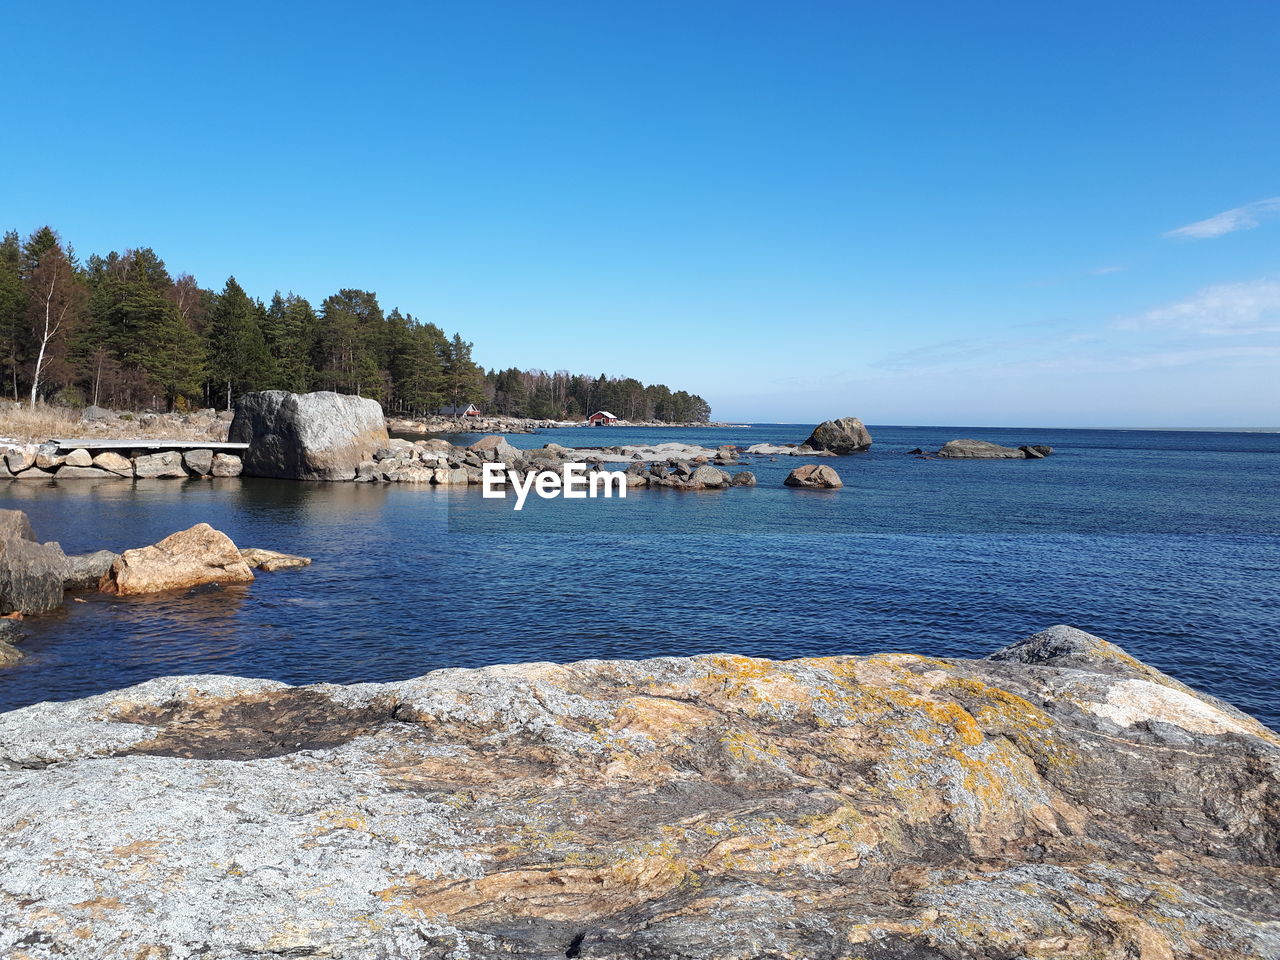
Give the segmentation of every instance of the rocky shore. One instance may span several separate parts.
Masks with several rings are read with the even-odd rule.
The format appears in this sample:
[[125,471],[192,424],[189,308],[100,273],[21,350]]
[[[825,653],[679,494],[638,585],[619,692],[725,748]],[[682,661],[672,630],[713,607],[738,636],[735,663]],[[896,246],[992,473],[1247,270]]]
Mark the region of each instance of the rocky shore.
[[129,958],[643,958],[940,960],[1270,958],[1280,953],[1280,740],[1261,724],[1081,631],[1055,626],[977,661],[898,654],[771,661],[731,655],[444,670],[400,683],[300,687],[222,676],[169,677],[77,702],[40,704],[0,716],[0,956],[22,960],[62,957]]
[[[529,434],[546,429],[587,428],[591,426],[582,419],[566,420],[521,418],[498,416],[430,416],[417,419],[391,417],[387,422],[388,429],[395,434],[453,434],[466,433]],[[622,427],[672,428],[674,429],[746,427],[746,425],[721,422],[697,422],[634,421],[618,419],[609,426]]]

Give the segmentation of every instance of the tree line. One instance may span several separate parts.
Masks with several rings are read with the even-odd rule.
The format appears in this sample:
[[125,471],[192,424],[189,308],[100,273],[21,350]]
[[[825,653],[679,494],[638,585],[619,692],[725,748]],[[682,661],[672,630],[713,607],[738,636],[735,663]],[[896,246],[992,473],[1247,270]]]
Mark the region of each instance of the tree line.
[[706,421],[711,409],[701,397],[632,379],[530,370],[485,371],[472,357],[473,343],[395,308],[385,313],[373,291],[342,288],[315,307],[304,297],[276,292],[267,303],[250,296],[232,276],[219,291],[201,287],[191,274],[173,275],[152,248],[141,247],[80,260],[54,229],[45,226],[23,241],[15,230],[6,233],[0,243],[0,391],[18,401],[140,409],[229,408],[240,393],[262,389],[328,390],[378,399],[388,412],[416,417],[472,402],[487,413],[540,418],[575,418],[603,408],[629,420]]

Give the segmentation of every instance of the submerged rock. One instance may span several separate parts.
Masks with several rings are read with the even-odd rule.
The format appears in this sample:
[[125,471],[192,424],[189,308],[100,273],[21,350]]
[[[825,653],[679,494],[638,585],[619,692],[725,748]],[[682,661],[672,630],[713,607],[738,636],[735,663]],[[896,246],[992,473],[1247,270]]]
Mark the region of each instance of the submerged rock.
[[1038,459],[1053,453],[1051,447],[1040,445],[1036,446],[1008,447],[986,441],[967,439],[958,439],[947,442],[937,452],[937,456],[945,458],[971,458]]
[[840,455],[866,450],[872,445],[871,435],[861,420],[855,417],[845,417],[825,422],[816,427],[804,445],[816,451],[827,451]]
[[824,465],[806,465],[791,471],[784,481],[784,485],[793,487],[834,489],[842,487],[843,483],[837,472],[831,467]]
[[389,439],[381,406],[374,400],[328,392],[294,394],[282,390],[243,394],[237,402],[235,418],[229,428],[229,441],[250,444],[242,460],[245,475],[305,480],[354,480],[361,462],[374,459],[374,452],[388,445]]
[[904,654],[773,661],[730,655],[445,670],[398,683],[303,687],[214,676],[166,678],[78,702],[38,704],[0,717],[0,955],[247,958],[260,956],[542,958],[961,960],[965,958],[1265,958],[1280,952],[1277,838],[1280,833],[1280,738],[1243,714],[1188,689],[1096,638],[1059,626],[984,660],[943,660]]
[[252,568],[272,572],[285,569],[291,569],[303,567],[311,564],[311,559],[299,556],[258,548],[246,548],[239,550],[240,557]]
[[213,583],[222,584],[253,581],[254,575],[230,538],[206,523],[200,523],[190,528],[171,535],[152,546],[124,551],[103,576],[99,584],[101,591],[121,595],[144,594],[192,587]]

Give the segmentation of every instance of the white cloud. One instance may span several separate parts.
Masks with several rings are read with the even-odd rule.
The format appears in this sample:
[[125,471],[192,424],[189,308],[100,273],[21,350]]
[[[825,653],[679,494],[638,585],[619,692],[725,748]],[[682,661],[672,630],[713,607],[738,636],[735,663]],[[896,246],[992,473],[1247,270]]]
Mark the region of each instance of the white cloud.
[[1093,275],[1106,275],[1124,271],[1129,268],[1126,266],[1120,266],[1105,266],[1092,271]]
[[1172,330],[1213,336],[1232,335],[1246,335],[1280,332],[1280,279],[1264,278],[1258,280],[1208,286],[1187,299],[1162,306],[1135,317],[1123,318],[1115,323],[1118,328],[1133,330]]
[[1205,239],[1214,238],[1234,232],[1258,227],[1263,219],[1272,214],[1280,213],[1280,197],[1272,197],[1222,212],[1212,217],[1183,226],[1165,233],[1166,238],[1193,239]]

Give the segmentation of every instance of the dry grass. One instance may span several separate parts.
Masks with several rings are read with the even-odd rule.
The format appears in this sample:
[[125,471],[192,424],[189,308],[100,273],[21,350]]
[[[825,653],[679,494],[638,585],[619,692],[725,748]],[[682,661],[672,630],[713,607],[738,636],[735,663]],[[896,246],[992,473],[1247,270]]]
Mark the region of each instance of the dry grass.
[[225,441],[229,426],[226,422],[172,414],[151,417],[138,414],[93,421],[83,420],[79,409],[41,405],[32,409],[0,409],[0,439],[24,442],[40,442],[55,438],[122,438]]

